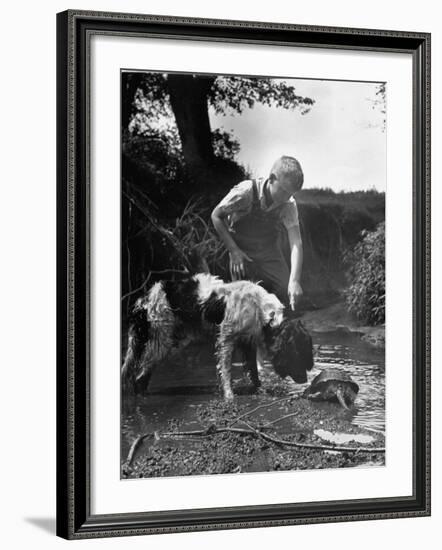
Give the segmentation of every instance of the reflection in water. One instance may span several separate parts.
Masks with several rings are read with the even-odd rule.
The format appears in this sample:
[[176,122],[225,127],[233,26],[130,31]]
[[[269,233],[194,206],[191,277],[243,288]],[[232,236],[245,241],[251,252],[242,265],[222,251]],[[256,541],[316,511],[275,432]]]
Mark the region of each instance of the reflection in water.
[[[126,456],[131,443],[140,433],[159,431],[167,431],[174,419],[183,420],[187,430],[197,429],[202,426],[195,421],[195,408],[199,405],[218,398],[214,353],[214,349],[200,342],[190,345],[182,355],[161,366],[153,375],[148,396],[124,397],[122,401],[121,420],[121,456]],[[323,407],[335,415],[343,416],[355,424],[376,431],[385,432],[385,355],[383,349],[377,349],[361,340],[359,335],[339,330],[334,332],[320,333],[312,333],[315,356],[315,366],[308,376],[308,383],[323,369],[332,368],[341,369],[352,377],[360,389],[351,413],[334,404],[315,402],[314,406]],[[237,401],[246,406],[250,401],[250,408],[257,406],[256,396],[249,396],[242,385],[235,387]],[[281,415],[282,407],[271,407],[262,411],[258,416],[262,422],[269,422]],[[266,369],[260,376],[263,388],[271,388],[279,378],[273,372]],[[286,378],[284,385],[287,389],[287,393],[302,393],[309,384],[299,385]],[[242,376],[242,369],[236,366],[233,370],[233,380],[240,383]],[[287,423],[287,429],[293,431],[293,423]],[[279,429],[284,430],[284,424],[280,423]]]
[[315,359],[315,366],[309,376],[309,381],[322,370],[329,368],[338,368],[352,377],[359,386],[359,391],[353,409],[354,415],[352,423],[371,429],[385,432],[385,354],[384,349],[378,349],[360,340],[359,336],[337,332],[314,335]]

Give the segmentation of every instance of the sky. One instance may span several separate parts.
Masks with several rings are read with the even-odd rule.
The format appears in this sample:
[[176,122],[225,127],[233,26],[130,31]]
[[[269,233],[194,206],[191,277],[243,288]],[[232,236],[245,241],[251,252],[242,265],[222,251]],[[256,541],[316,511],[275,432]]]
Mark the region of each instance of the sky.
[[375,188],[380,191],[386,191],[386,131],[382,131],[382,115],[378,107],[372,108],[378,84],[372,83],[294,79],[284,80],[294,86],[297,94],[315,99],[315,103],[308,114],[301,115],[299,110],[292,111],[258,104],[239,115],[216,115],[211,108],[209,113],[212,129],[219,128],[231,131],[242,147],[236,159],[251,171],[253,177],[268,176],[273,162],[281,155],[293,156],[300,161],[304,174],[304,188],[328,187],[336,191],[355,191]]

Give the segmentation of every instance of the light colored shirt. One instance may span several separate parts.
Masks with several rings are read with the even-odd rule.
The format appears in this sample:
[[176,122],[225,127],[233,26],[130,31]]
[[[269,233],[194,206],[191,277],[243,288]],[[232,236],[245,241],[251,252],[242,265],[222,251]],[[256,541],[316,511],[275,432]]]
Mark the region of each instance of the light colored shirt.
[[[253,180],[244,180],[233,187],[229,193],[221,200],[218,206],[227,217],[229,227],[231,228],[233,224],[244,216],[250,213],[252,209],[254,197],[253,184]],[[294,226],[299,226],[299,218],[297,205],[293,196],[281,206],[273,203],[268,207],[264,193],[264,186],[266,179],[261,177],[256,180],[259,201],[261,209],[265,212],[269,212],[276,208],[279,208],[279,219],[287,229]]]

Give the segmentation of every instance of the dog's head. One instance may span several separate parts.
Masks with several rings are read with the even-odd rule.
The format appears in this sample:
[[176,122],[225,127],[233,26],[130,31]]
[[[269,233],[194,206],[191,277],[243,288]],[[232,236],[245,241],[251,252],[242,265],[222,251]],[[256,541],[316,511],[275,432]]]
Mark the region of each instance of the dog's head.
[[310,335],[298,319],[291,318],[285,319],[279,326],[267,326],[264,330],[264,336],[270,355],[273,366],[277,374],[283,378],[289,376],[297,383],[303,383],[307,382],[307,371],[311,370],[313,366],[313,353],[312,340]]

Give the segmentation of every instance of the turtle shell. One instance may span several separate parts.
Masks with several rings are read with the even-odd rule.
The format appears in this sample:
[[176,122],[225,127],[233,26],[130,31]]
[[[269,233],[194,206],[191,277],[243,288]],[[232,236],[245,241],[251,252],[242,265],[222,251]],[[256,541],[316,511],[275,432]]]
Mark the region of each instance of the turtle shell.
[[358,393],[359,387],[352,379],[348,374],[339,370],[335,369],[326,369],[317,375],[313,380],[309,388],[309,392],[319,391],[322,386],[330,382],[342,382],[348,384],[355,393]]

